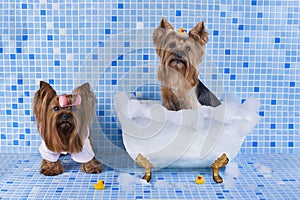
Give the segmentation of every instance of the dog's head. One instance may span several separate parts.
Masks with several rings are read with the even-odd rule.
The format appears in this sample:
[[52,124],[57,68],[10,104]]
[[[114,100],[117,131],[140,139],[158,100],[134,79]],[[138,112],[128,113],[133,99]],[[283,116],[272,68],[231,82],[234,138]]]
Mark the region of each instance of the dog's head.
[[57,95],[56,92],[48,83],[41,81],[39,90],[34,94],[33,109],[36,119],[37,126],[42,137],[48,149],[55,152],[60,153],[65,151],[70,153],[79,152],[82,150],[83,145],[83,141],[87,136],[87,130],[90,123],[95,112],[95,106],[96,98],[88,83],[86,83],[74,89],[72,94],[64,95]]
[[153,41],[156,48],[157,53],[160,58],[160,64],[158,73],[158,77],[159,81],[164,85],[162,86],[170,87],[173,89],[188,89],[194,86],[198,83],[198,66],[205,51],[205,46],[208,40],[208,34],[205,29],[204,22],[198,23],[188,34],[184,33],[176,32],[170,23],[166,21],[163,17],[158,28],[156,28],[153,33]]

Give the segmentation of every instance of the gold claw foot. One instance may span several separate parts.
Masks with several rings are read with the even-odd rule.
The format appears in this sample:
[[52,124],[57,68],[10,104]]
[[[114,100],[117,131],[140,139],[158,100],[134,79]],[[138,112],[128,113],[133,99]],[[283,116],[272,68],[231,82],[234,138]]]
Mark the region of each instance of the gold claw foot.
[[226,165],[228,164],[229,160],[224,152],[221,157],[220,157],[216,160],[215,161],[211,166],[211,167],[213,171],[213,178],[216,183],[222,183],[223,181],[222,177],[219,174],[220,169]]
[[141,178],[147,181],[148,182],[150,182],[151,178],[152,171],[151,173],[151,171],[153,167],[152,163],[146,158],[141,154],[139,153],[135,160],[137,164],[145,169],[145,175]]

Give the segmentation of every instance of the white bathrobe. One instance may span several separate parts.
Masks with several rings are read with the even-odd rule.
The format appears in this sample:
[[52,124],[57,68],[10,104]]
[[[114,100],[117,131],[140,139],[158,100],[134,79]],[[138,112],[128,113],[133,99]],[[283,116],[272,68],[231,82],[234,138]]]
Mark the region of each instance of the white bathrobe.
[[[71,154],[71,158],[76,162],[81,163],[86,163],[93,159],[95,155],[89,140],[88,137],[89,136],[89,132],[88,131],[86,139],[84,141],[82,151],[77,153],[69,153]],[[39,148],[40,153],[43,159],[47,160],[51,162],[56,162],[61,154],[66,154],[70,152],[61,152],[59,153],[51,151],[48,149],[43,139],[42,142]]]

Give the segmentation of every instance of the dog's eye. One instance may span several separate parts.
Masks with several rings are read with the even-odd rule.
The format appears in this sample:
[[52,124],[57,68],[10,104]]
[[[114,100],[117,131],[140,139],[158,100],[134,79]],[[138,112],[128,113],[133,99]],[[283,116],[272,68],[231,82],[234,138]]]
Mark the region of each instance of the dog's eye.
[[176,43],[171,43],[169,47],[171,48],[171,49],[176,47]]
[[60,108],[59,106],[55,106],[54,109],[55,112],[57,112],[61,109]]
[[78,110],[76,106],[72,106],[72,111],[74,112]]
[[186,51],[190,51],[191,49],[192,48],[188,46],[186,47],[185,48]]

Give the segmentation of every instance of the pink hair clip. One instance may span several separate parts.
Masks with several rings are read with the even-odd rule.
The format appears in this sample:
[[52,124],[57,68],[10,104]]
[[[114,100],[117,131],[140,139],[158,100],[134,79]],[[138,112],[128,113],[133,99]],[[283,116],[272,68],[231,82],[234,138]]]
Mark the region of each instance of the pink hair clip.
[[81,97],[78,93],[76,96],[76,100],[72,103],[74,104],[66,104],[68,103],[67,99],[67,95],[60,95],[59,98],[59,103],[60,107],[65,107],[77,105],[81,104]]

